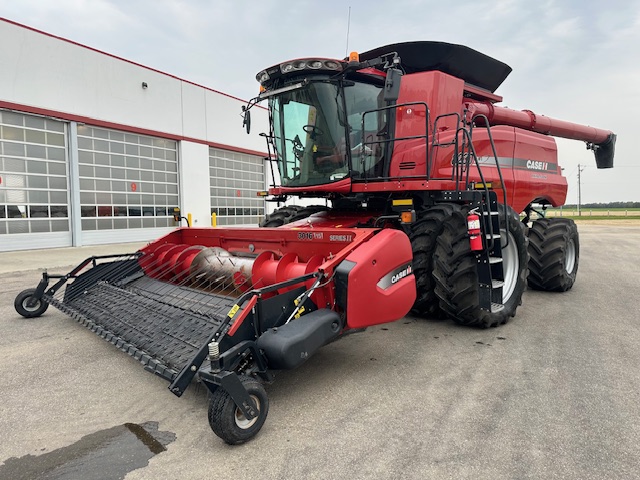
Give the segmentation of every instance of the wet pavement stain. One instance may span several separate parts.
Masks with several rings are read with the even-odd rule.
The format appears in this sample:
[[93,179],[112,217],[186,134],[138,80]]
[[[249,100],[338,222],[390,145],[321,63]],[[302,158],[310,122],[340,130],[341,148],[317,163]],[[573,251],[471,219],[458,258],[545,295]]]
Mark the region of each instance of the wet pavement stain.
[[146,466],[153,456],[166,450],[166,446],[177,438],[174,433],[158,431],[158,422],[146,422],[141,424],[127,423],[84,436],[74,444],[37,456],[29,454],[22,457],[13,457],[6,460],[0,467],[0,479],[23,480],[114,480],[123,479],[127,473]]

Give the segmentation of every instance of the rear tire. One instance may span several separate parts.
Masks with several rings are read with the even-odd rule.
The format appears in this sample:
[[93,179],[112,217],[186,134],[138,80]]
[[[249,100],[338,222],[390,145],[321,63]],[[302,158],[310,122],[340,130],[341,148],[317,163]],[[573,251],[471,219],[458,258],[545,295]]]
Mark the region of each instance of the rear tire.
[[311,206],[303,207],[290,217],[287,223],[292,223],[299,220],[304,219],[316,213],[328,211],[330,209],[326,206],[322,205],[315,205]]
[[208,415],[209,424],[215,434],[228,444],[233,445],[241,444],[252,438],[260,431],[267,417],[269,406],[268,398],[265,390],[261,383],[252,377],[241,375],[240,381],[257,406],[259,413],[254,419],[247,419],[227,392],[222,388],[218,388],[212,393],[209,404]]
[[271,214],[266,216],[263,221],[258,225],[261,227],[279,227],[308,217],[316,213],[328,210],[328,207],[321,205],[317,205],[304,207],[295,205],[291,206],[285,206],[276,210]]
[[577,227],[574,221],[570,219],[554,218],[542,218],[535,221],[529,231],[529,252],[530,256],[528,284],[532,289],[547,291],[564,292],[572,288],[576,278],[579,261],[579,237]]
[[36,300],[32,305],[28,305],[33,299],[36,289],[32,288],[33,289],[27,289],[19,293],[16,297],[14,302],[14,306],[17,312],[22,316],[26,318],[33,318],[41,316],[48,308],[49,304],[42,299]]
[[503,266],[505,274],[505,284],[503,288],[503,309],[496,312],[490,312],[479,307],[478,263],[470,248],[466,220],[466,209],[458,207],[444,224],[443,232],[437,239],[434,264],[434,277],[436,281],[435,293],[440,298],[440,307],[459,324],[484,328],[502,325],[515,315],[517,308],[522,302],[522,296],[526,286],[528,260],[527,239],[524,232],[524,225],[520,222],[519,217],[511,208],[507,209],[507,220],[503,216],[504,207],[500,206],[501,240],[504,244],[508,233],[509,237],[509,246],[503,249]]
[[278,227],[284,224],[288,223],[290,217],[299,211],[300,207],[295,205],[290,206],[284,206],[277,209],[272,213],[268,215],[260,222],[259,227]]
[[417,297],[412,310],[415,314],[426,317],[441,318],[445,315],[440,308],[438,298],[435,293],[435,282],[433,275],[434,252],[436,247],[436,239],[442,233],[444,220],[453,213],[455,206],[451,204],[439,204],[430,208],[422,214],[416,223],[412,225],[409,237],[411,242],[413,254],[413,272],[416,282]]

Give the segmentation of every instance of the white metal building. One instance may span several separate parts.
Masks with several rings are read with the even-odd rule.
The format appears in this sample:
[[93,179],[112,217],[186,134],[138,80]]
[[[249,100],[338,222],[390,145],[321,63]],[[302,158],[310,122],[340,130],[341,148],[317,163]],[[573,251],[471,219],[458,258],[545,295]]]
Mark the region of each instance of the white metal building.
[[177,226],[172,217],[173,208],[179,206],[184,216],[191,212],[194,226],[210,226],[212,211],[217,214],[218,225],[256,225],[265,213],[265,203],[255,192],[265,189],[267,170],[265,166],[266,143],[258,134],[267,130],[267,111],[260,108],[252,109],[252,135],[245,134],[239,114],[244,101],[173,76],[6,20],[0,19],[0,209],[0,251],[152,240]]

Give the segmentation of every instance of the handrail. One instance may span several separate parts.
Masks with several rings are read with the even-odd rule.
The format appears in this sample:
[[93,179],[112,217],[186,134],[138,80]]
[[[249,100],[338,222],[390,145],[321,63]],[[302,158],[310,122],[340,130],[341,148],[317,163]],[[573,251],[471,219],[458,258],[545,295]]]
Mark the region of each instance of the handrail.
[[[507,218],[508,211],[506,186],[505,184],[496,149],[488,119],[484,114],[478,114],[473,117],[470,129],[472,134],[474,124],[473,119],[478,118],[485,120],[484,128],[486,128],[496,166],[503,195],[503,207],[504,211],[505,225],[508,225]],[[502,248],[507,248],[509,241],[509,235],[507,234],[504,242],[506,242]],[[484,186],[486,187],[486,182]]]
[[[385,144],[387,162],[390,166],[390,160],[392,156],[393,144],[394,142],[410,140],[425,139],[425,164],[428,169],[429,159],[428,139],[429,135],[429,121],[430,117],[427,102],[405,102],[407,103],[395,104],[363,112],[361,116],[361,143],[363,146]],[[365,139],[365,118],[367,114],[377,113],[388,110],[391,115],[392,109],[397,109],[403,107],[416,106],[417,104],[425,107],[425,135],[414,135],[399,137],[390,137],[388,129],[389,125],[395,123],[389,121],[396,118],[390,115],[390,117],[387,121],[387,129],[384,133],[387,137],[386,139],[373,141]],[[363,153],[362,158],[362,166],[363,178],[365,182],[369,180],[364,167],[364,160],[365,156]],[[350,164],[348,169],[352,172],[354,171],[352,157],[349,155]]]

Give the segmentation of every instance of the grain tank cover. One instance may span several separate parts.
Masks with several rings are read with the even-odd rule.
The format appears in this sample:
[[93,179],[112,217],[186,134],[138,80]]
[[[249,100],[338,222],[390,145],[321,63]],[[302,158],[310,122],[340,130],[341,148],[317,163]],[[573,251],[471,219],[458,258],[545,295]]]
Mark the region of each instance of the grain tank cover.
[[467,83],[494,92],[503,82],[512,70],[508,65],[495,59],[470,48],[462,45],[431,41],[417,41],[415,42],[404,42],[383,46],[360,54],[360,61],[366,61],[393,52],[397,52],[401,59],[401,64],[407,74],[417,72],[437,70],[462,79]]

